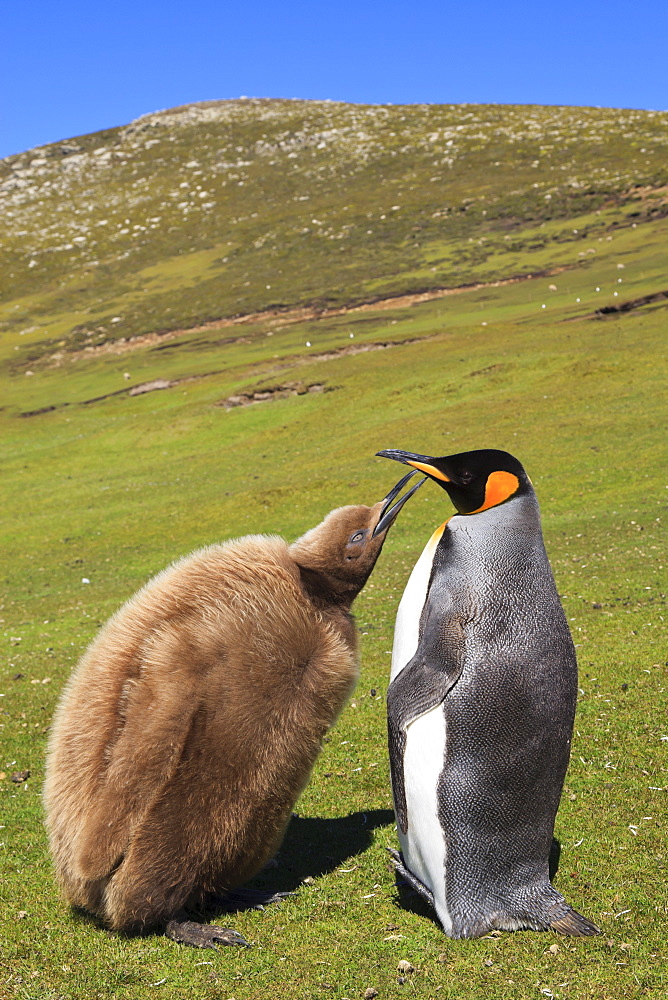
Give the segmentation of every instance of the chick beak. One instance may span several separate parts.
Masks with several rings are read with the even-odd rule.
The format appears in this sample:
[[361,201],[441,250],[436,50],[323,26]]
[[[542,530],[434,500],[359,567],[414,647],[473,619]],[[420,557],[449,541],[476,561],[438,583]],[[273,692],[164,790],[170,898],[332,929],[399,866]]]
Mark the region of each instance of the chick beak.
[[413,470],[406,475],[395,485],[382,502],[384,505],[381,510],[379,520],[372,534],[373,538],[387,529],[393,522],[404,505],[422,485],[426,481],[426,477],[413,486],[407,493],[393,504],[392,503],[408,481],[416,474]]

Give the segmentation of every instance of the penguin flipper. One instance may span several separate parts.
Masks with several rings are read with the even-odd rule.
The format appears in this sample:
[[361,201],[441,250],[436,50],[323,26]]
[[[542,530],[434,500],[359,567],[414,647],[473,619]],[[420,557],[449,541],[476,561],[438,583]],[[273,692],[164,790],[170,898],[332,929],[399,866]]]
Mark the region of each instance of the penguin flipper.
[[[389,747],[392,785],[397,819],[402,833],[407,833],[408,823],[404,776],[404,756],[407,738],[406,731],[409,724],[441,704],[458,679],[463,668],[463,657],[444,656],[437,658],[435,649],[428,660],[420,647],[416,654],[390,684],[387,697]],[[439,666],[430,666],[435,662]]]

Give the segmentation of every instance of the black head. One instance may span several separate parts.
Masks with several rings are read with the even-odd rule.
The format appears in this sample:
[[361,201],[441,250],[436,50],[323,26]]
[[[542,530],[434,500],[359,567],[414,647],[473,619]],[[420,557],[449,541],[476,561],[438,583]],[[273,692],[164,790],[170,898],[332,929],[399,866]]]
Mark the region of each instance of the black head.
[[460,514],[475,514],[499,505],[516,496],[533,493],[532,485],[520,462],[507,452],[493,449],[483,449],[442,457],[433,457],[397,450],[381,450],[377,455],[395,460],[411,466],[424,473],[445,489]]

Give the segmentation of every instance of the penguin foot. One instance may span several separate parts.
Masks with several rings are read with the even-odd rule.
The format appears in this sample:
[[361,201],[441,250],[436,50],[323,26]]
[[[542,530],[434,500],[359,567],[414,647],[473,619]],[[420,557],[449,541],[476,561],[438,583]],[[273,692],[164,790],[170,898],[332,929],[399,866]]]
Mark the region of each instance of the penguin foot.
[[403,878],[411,887],[416,892],[434,908],[434,896],[430,889],[426,886],[406,867],[401,853],[393,849],[387,848],[395,868],[395,872]]
[[601,933],[599,928],[586,918],[569,906],[566,913],[557,919],[550,921],[550,928],[555,931],[564,935],[575,936],[594,936]]
[[182,944],[195,947],[216,949],[218,945],[231,945],[251,947],[242,935],[232,929],[198,923],[193,921],[174,918],[167,923],[165,933],[168,938]]

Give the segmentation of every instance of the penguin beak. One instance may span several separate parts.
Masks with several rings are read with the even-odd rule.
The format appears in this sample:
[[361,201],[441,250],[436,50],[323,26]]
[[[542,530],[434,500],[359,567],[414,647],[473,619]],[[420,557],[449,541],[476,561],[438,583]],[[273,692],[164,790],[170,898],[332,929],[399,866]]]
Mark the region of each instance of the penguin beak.
[[376,452],[377,456],[391,459],[414,467],[415,469],[425,473],[429,477],[441,483],[455,481],[434,465],[434,462],[439,460],[432,457],[393,449]]
[[401,491],[406,483],[415,475],[415,471],[411,471],[400,480],[392,489],[382,501],[383,506],[381,510],[379,520],[372,534],[373,538],[387,529],[393,523],[402,507],[424,483],[427,479],[422,479],[416,484],[402,497],[393,504],[391,503]]

